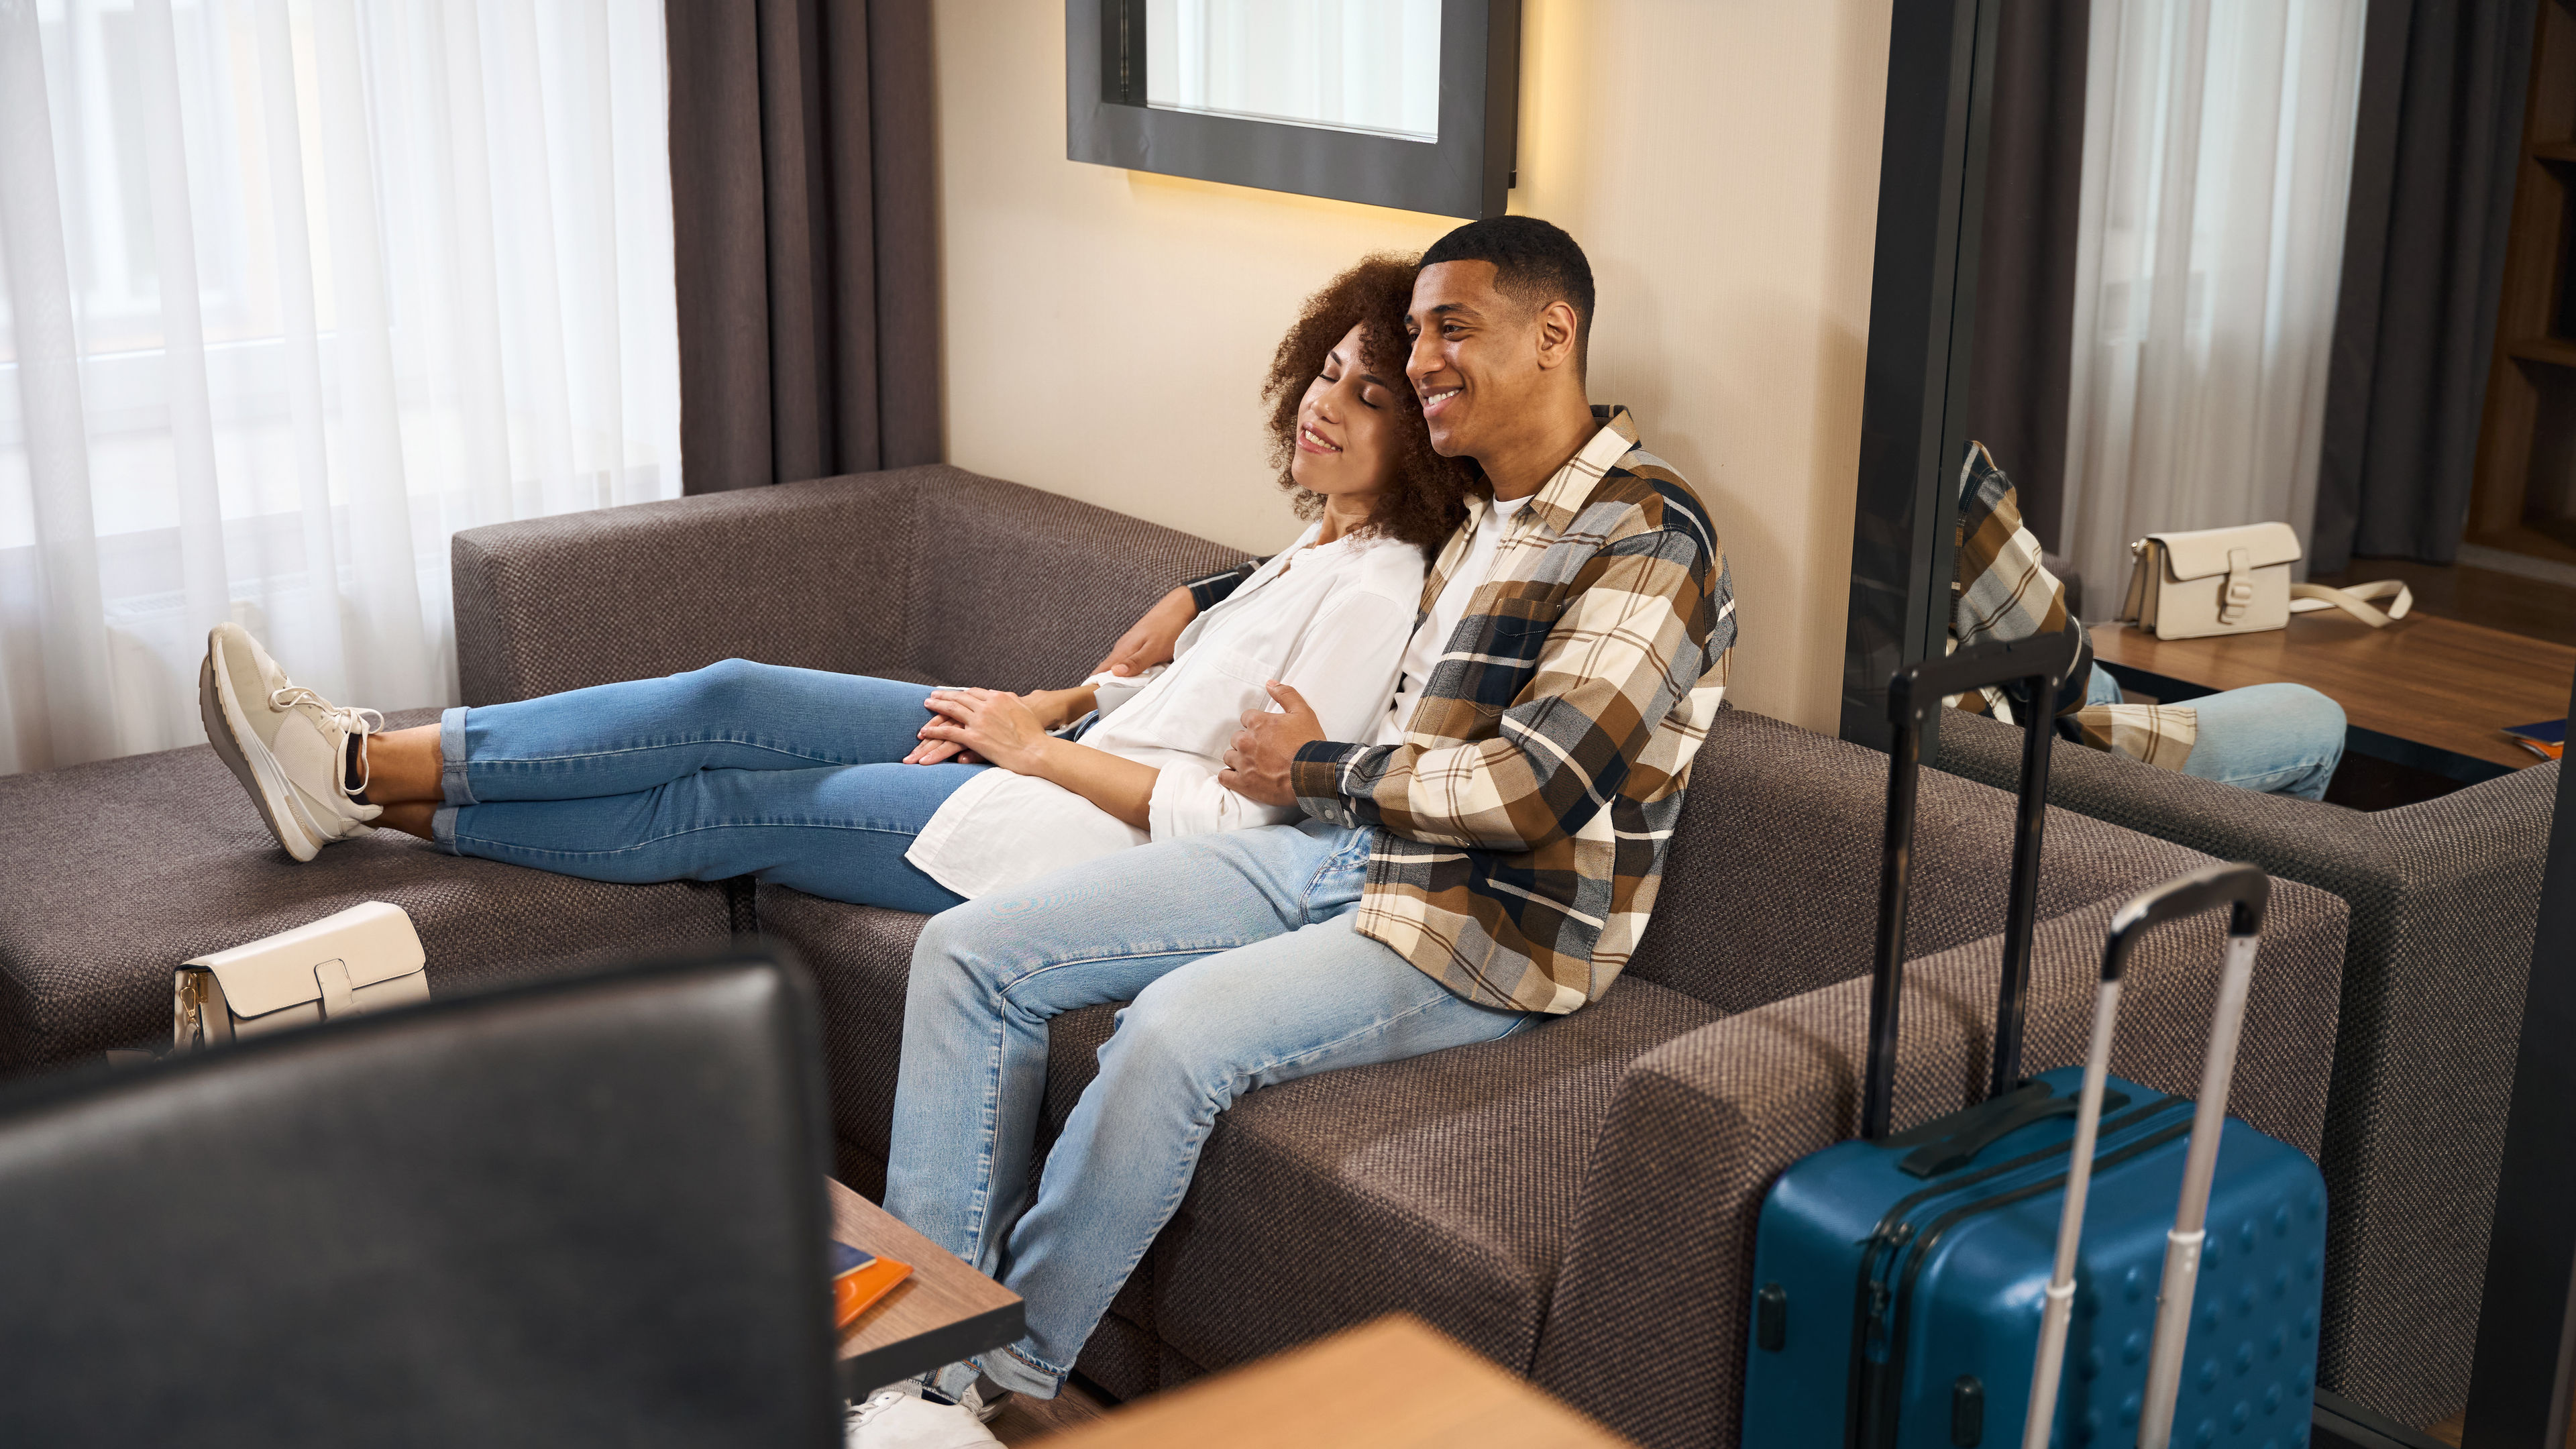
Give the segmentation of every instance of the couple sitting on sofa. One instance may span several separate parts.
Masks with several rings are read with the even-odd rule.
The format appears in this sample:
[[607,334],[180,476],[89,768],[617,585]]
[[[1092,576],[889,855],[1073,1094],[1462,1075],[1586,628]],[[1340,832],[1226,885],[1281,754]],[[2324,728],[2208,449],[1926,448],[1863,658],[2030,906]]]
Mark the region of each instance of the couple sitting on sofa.
[[[856,1443],[976,1444],[996,1387],[1049,1397],[1185,1192],[1213,1121],[1246,1088],[1505,1036],[1598,998],[1625,965],[1647,921],[1692,760],[1724,689],[1735,625],[1730,576],[1705,510],[1687,483],[1639,446],[1630,420],[1591,409],[1582,378],[1594,294],[1588,262],[1566,233],[1530,218],[1462,226],[1413,263],[1365,261],[1314,297],[1272,367],[1274,445],[1313,524],[1280,556],[1173,591],[1077,688],[1018,696],[729,662],[684,675],[446,713],[439,725],[387,733],[297,687],[237,628],[216,630],[204,678],[208,730],[284,846],[301,859],[373,821],[459,852],[617,882],[754,875],[823,896],[929,912],[910,978],[885,1206],[1027,1300],[1026,1337],[860,1407]],[[1120,1000],[1130,1004],[1030,1192],[1052,1016]]]
[[[731,662],[677,676],[447,713],[438,725],[390,732],[297,686],[237,627],[216,629],[201,686],[209,733],[282,844],[299,859],[374,822],[426,837],[453,851],[616,882],[755,875],[828,897],[940,913],[919,939],[907,1004],[885,1207],[1026,1299],[1025,1337],[855,1410],[857,1444],[978,1444],[994,1387],[1050,1397],[1184,1193],[1217,1115],[1249,1087],[1501,1037],[1586,1004],[1612,983],[1646,923],[1692,757],[1721,698],[1735,629],[1728,573],[1705,510],[1686,482],[1638,446],[1632,423],[1589,407],[1583,377],[1593,278],[1573,238],[1535,218],[1498,218],[1458,228],[1413,264],[1366,261],[1315,297],[1272,369],[1274,443],[1315,523],[1269,562],[1178,589],[1122,640],[1104,672],[1074,688],[1017,696]],[[1030,1193],[1052,1016],[1122,1000],[1129,1005]]]

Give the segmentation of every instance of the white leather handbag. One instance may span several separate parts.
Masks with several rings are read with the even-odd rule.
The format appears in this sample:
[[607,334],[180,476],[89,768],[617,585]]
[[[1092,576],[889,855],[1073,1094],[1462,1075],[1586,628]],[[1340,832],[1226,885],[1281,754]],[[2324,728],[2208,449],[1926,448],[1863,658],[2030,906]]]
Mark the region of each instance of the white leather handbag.
[[[2273,522],[2225,528],[2151,534],[2130,545],[2135,562],[2120,618],[2161,639],[2184,639],[2285,628],[2291,613],[2338,608],[2374,628],[2384,627],[2411,610],[2411,591],[2399,580],[2380,580],[2347,590],[2291,581],[2291,566],[2302,557],[2297,535],[2287,523]],[[2384,613],[2370,601],[2393,599]]]
[[390,903],[368,902],[288,931],[188,961],[175,970],[174,1051],[188,1051],[230,1040],[429,1000],[425,954],[407,913]]

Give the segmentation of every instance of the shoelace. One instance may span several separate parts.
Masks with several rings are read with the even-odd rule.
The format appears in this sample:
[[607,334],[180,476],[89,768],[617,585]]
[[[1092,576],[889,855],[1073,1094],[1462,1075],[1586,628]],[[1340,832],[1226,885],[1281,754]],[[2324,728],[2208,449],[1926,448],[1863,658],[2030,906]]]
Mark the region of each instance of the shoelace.
[[[310,688],[290,685],[270,691],[271,707],[281,711],[301,707],[310,708],[344,733],[358,736],[361,741],[384,728],[383,714],[371,708],[335,706]],[[361,778],[354,790],[347,785],[344,771],[335,782],[344,796],[354,801],[364,793],[371,778],[371,763],[362,744],[360,750]]]

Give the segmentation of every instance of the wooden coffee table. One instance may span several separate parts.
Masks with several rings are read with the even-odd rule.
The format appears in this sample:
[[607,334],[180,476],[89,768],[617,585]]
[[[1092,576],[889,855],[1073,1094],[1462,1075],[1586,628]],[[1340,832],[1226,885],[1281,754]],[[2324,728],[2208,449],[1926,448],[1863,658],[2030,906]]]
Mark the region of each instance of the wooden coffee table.
[[869,1309],[840,1336],[838,1369],[841,1391],[856,1399],[882,1386],[1017,1340],[1025,1333],[1023,1300],[837,1181],[828,1182],[835,1239],[911,1266],[912,1273]]
[[2160,640],[2127,625],[2105,624],[2090,630],[2097,658],[2130,690],[2176,704],[2207,693],[2274,681],[2304,684],[2334,699],[2347,714],[2347,750],[2474,785],[2541,761],[2502,732],[2503,727],[2560,718],[2566,711],[2576,670],[2576,649],[2445,618],[2415,614],[2376,631],[2336,611],[2294,615],[2284,630],[2183,640]]
[[1043,1449],[1197,1449],[1214,1444],[1236,1449],[1394,1449],[1436,1445],[1499,1449],[1617,1449],[1627,1441],[1409,1316],[1393,1315],[1346,1332],[1111,1411],[1104,1417],[1043,1440]]

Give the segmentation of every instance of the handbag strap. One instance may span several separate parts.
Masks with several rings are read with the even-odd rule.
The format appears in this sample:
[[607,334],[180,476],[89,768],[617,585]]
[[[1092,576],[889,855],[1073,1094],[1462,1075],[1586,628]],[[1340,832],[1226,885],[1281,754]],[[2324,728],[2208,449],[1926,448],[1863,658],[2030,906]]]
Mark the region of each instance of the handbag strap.
[[[2382,628],[2407,615],[2412,605],[2411,590],[2404,582],[2393,579],[2386,579],[2343,589],[2307,583],[2293,583],[2291,610],[2296,613],[2316,612],[2329,608],[2338,608],[2373,628]],[[2384,612],[2365,601],[2393,597],[2394,601]]]

